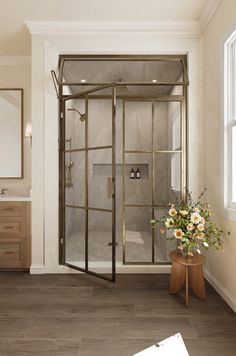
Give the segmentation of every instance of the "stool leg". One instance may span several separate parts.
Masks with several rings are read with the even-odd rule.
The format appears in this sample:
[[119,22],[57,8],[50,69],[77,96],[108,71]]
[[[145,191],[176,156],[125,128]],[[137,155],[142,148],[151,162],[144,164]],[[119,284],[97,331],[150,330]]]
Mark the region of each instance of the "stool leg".
[[188,271],[188,267],[186,264],[185,269],[185,280],[186,288],[185,295],[186,307],[190,306],[189,305],[189,282]]
[[169,290],[171,294],[175,294],[183,287],[185,279],[185,266],[180,264],[173,261],[172,264],[171,274],[170,285]]
[[205,298],[206,300],[206,294],[204,277],[202,265],[198,265],[200,266],[191,266],[189,269],[189,278],[191,287],[195,295],[199,298],[204,300]]

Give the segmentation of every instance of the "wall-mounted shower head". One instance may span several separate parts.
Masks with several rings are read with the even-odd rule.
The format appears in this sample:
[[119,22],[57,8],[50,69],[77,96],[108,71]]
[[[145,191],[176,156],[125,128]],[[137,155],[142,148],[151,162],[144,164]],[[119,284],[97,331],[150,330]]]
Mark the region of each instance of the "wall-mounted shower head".
[[80,119],[82,122],[86,120],[86,114],[84,113],[80,113],[80,111],[76,109],[74,109],[68,108],[67,111],[74,111],[78,113],[80,117]]

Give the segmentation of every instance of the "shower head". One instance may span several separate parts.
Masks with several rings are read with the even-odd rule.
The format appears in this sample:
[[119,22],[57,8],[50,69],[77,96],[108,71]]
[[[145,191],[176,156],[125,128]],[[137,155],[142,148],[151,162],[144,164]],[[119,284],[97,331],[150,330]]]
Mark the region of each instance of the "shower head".
[[80,111],[76,109],[72,109],[68,108],[67,111],[74,111],[78,113],[80,117],[80,119],[82,122],[86,120],[86,114],[84,113],[80,113]]

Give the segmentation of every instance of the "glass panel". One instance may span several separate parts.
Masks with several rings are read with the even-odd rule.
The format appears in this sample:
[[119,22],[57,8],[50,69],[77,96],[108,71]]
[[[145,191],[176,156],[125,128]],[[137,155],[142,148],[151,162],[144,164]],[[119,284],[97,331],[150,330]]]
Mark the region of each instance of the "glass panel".
[[65,244],[65,263],[69,263],[81,268],[85,268],[85,210],[81,209],[71,208],[65,208],[65,220],[66,224],[65,229],[65,235],[66,239]]
[[112,208],[112,149],[100,149],[98,150],[92,150],[88,151],[88,191],[89,207],[97,208],[110,209]]
[[150,138],[152,134],[152,104],[149,102],[126,102],[125,105],[125,150],[145,150],[152,151],[151,143],[151,139]]
[[154,187],[155,185],[154,194],[154,205],[163,204],[169,204],[170,202],[181,201],[181,153],[175,153],[172,154],[168,153],[155,153],[154,164],[154,168],[155,172],[154,177]]
[[[161,226],[157,226],[154,230],[155,237],[154,242],[154,248],[155,262],[169,262],[170,260],[169,254],[172,250],[176,250],[177,247],[176,240],[172,240],[168,239],[172,236],[172,231],[165,231],[163,235],[160,231]],[[157,208],[159,209],[155,209],[154,214],[155,219],[159,219],[164,216],[166,215],[168,210],[163,208]]]
[[[94,99],[94,100],[89,98],[88,103],[88,147],[106,146],[112,145],[112,101],[107,99],[106,100],[98,99],[100,100]],[[107,94],[111,96],[111,90],[109,87]],[[104,91],[100,90],[98,95],[102,95]]]
[[85,152],[78,151],[80,152],[71,152],[65,153],[65,197],[66,205],[85,206]]
[[183,68],[180,60],[174,60],[170,61],[166,60],[131,60],[119,60],[121,59],[113,60],[80,60],[78,57],[75,61],[67,60],[64,62],[63,75],[67,82],[82,83],[93,83],[128,82],[141,82],[152,83],[153,81],[166,82],[181,82],[182,78]]
[[[151,204],[152,200],[152,154],[130,154],[126,154],[125,169],[125,204],[133,204],[135,205],[140,204]],[[134,174],[134,179],[130,177]]]
[[236,126],[233,126],[232,129],[232,202],[235,203],[236,203]]
[[88,219],[89,223],[88,231],[88,267],[91,272],[94,268],[96,262],[96,267],[103,266],[107,267],[112,269],[112,248],[109,244],[112,240],[112,213],[105,212],[99,211],[89,211]]
[[66,149],[77,149],[85,147],[85,114],[84,116],[85,110],[85,101],[77,99],[72,99],[65,102],[65,129],[66,145]]
[[152,230],[150,222],[152,214],[151,213],[151,209],[147,208],[126,207],[125,210],[125,262],[152,262]]
[[154,150],[181,150],[181,102],[156,102],[154,108]]

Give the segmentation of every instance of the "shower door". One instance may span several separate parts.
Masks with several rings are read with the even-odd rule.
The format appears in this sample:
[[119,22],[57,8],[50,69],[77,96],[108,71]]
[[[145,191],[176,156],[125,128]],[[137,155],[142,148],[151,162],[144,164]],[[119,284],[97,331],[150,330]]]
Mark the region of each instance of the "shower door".
[[116,243],[115,228],[116,223],[115,218],[115,144],[116,89],[114,85],[106,85],[62,97],[60,109],[60,191],[60,242],[61,246],[60,262],[67,266],[115,282]]

